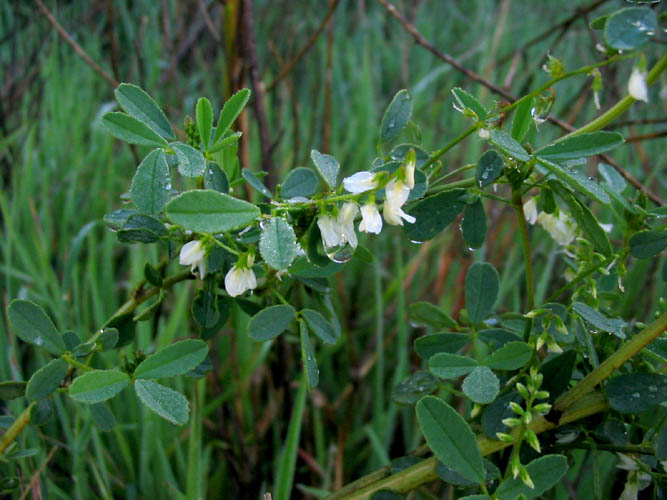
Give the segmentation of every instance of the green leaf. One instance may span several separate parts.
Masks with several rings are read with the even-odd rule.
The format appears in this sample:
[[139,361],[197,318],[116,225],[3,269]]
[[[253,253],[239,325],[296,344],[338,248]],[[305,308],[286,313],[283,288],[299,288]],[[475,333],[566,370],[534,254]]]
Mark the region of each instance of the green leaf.
[[571,380],[576,360],[577,354],[575,350],[569,350],[550,359],[543,364],[540,368],[540,372],[543,376],[543,382],[541,388],[549,392],[549,399],[554,400],[568,388]]
[[228,135],[221,139],[211,146],[210,146],[207,153],[212,154],[221,151],[230,146],[237,143],[242,136],[242,132],[236,132]]
[[394,97],[386,110],[380,125],[380,139],[383,144],[397,137],[409,121],[412,113],[413,105],[412,98],[406,89],[398,91]]
[[316,357],[314,349],[308,333],[308,328],[304,320],[300,319],[299,324],[302,361],[307,382],[310,389],[317,387],[319,380],[319,371]]
[[316,192],[319,182],[317,175],[312,169],[304,167],[297,167],[289,173],[281,187],[280,194],[281,198],[288,199],[299,196],[304,197],[308,197],[312,195]]
[[216,163],[208,161],[206,170],[204,174],[204,185],[205,189],[217,191],[223,193],[228,193],[229,189],[229,182],[227,177],[222,168]]
[[499,287],[499,277],[497,272],[491,264],[484,262],[478,262],[470,266],[466,275],[465,282],[465,302],[471,324],[476,324],[481,322],[488,317],[492,310],[498,295]]
[[331,188],[335,188],[337,185],[337,179],[340,168],[338,161],[331,155],[321,153],[316,150],[311,150],[311,158],[317,170],[324,180]]
[[259,247],[261,255],[265,262],[271,267],[277,270],[287,269],[295,259],[297,250],[296,243],[296,235],[291,225],[281,217],[273,217],[264,227],[260,239]]
[[477,99],[467,92],[460,88],[456,87],[452,89],[452,93],[455,99],[461,108],[466,109],[466,108],[473,112],[479,120],[485,120],[487,116],[485,108]]
[[0,401],[6,401],[16,399],[24,395],[26,390],[27,383],[20,381],[4,381],[0,383]]
[[604,204],[608,204],[610,201],[606,192],[595,182],[589,179],[586,175],[571,168],[564,167],[537,156],[537,161],[547,169],[551,173],[567,185],[583,194]]
[[102,119],[102,125],[115,137],[127,143],[141,145],[157,147],[168,147],[168,142],[156,132],[142,122],[131,116],[121,112],[111,112],[104,115]]
[[489,329],[485,329],[478,331],[478,339],[488,344],[493,349],[497,349],[510,342],[519,340],[520,337],[510,331],[500,328],[493,328]]
[[526,468],[534,485],[534,490],[525,485],[519,476],[507,479],[502,482],[495,493],[499,500],[516,500],[521,494],[527,500],[535,499],[554,486],[564,476],[568,469],[567,460],[565,456],[561,455],[545,455],[529,463]]
[[139,166],[134,176],[130,192],[130,196],[133,202],[142,212],[150,214],[159,214],[170,197],[171,185],[169,170],[164,153],[161,149],[155,149],[145,157]]
[[69,388],[69,394],[76,401],[87,404],[95,404],[109,399],[113,397],[125,388],[130,382],[129,376],[125,373],[115,370],[94,370],[85,373],[74,380]]
[[183,176],[192,178],[202,176],[205,172],[207,163],[202,153],[198,150],[189,145],[182,143],[172,143],[170,146],[176,153],[178,161],[178,172]]
[[631,7],[619,10],[610,15],[606,21],[604,31],[604,38],[607,45],[616,50],[625,51],[633,50],[647,43],[658,28],[658,22],[656,14],[653,10],[647,7]]
[[180,425],[187,423],[189,414],[188,402],[183,395],[173,390],[155,382],[149,380],[137,379],[134,384],[136,393],[140,400],[151,410],[163,418],[175,424]]
[[224,134],[234,122],[245,106],[251,94],[250,89],[241,89],[231,96],[224,105],[217,124],[213,143],[217,144]]
[[132,243],[137,242],[148,243],[152,243],[167,235],[168,231],[164,225],[159,220],[154,217],[141,214],[137,214],[129,217],[118,232],[117,235],[120,242]]
[[138,365],[134,372],[135,379],[155,379],[172,377],[184,374],[197,367],[205,358],[208,353],[208,346],[203,340],[189,339],[174,343],[148,357]]
[[534,98],[532,97],[523,100],[516,109],[513,121],[511,134],[514,139],[520,143],[522,142],[533,124],[533,119],[531,113],[533,106]]
[[434,396],[427,396],[417,403],[416,412],[417,418],[429,448],[433,451],[437,458],[466,478],[481,484],[486,476],[483,460],[474,435],[470,427],[460,415],[448,404]]
[[34,402],[48,397],[57,390],[67,373],[69,366],[67,362],[61,358],[56,358],[38,370],[33,374],[28,382],[26,389],[26,396],[28,400]]
[[570,191],[557,181],[553,180],[548,183],[558,195],[567,204],[569,209],[577,224],[584,234],[591,242],[597,251],[606,256],[610,256],[613,252],[610,242],[606,233],[600,225],[592,212],[584,205],[578,201]]
[[584,303],[580,302],[574,302],[572,306],[573,310],[587,322],[598,329],[607,332],[612,333],[622,339],[626,337],[625,333],[623,331],[624,321],[620,319],[612,319],[608,318],[599,312],[593,309]]
[[654,373],[633,373],[631,374],[622,374],[610,380],[604,391],[611,407],[616,410],[622,413],[640,413],[651,409],[667,400],[667,376],[662,374]]
[[418,202],[406,211],[417,219],[413,224],[405,223],[403,229],[409,239],[413,241],[422,242],[433,238],[441,232],[448,225],[455,220],[466,205],[462,198],[465,194],[465,190],[457,189],[447,191],[428,197]]
[[122,83],[115,90],[115,96],[122,109],[128,114],[145,124],[160,135],[168,140],[174,140],[175,138],[173,130],[164,113],[154,100],[143,90],[138,86],[126,83]]
[[504,165],[504,161],[502,156],[494,150],[489,150],[483,154],[477,164],[475,175],[477,184],[481,187],[491,184],[501,176]]
[[624,143],[624,139],[619,133],[598,131],[598,132],[580,134],[572,137],[566,137],[548,146],[537,151],[536,155],[551,162],[555,162],[571,160],[597,155],[615,148]]
[[518,341],[513,341],[505,344],[499,349],[491,353],[485,360],[483,364],[492,368],[500,370],[514,370],[523,367],[530,359],[532,355],[532,349],[527,343]]
[[487,404],[494,401],[499,392],[499,380],[490,368],[486,366],[478,366],[463,380],[462,387],[463,392],[474,402],[480,404]]
[[338,341],[338,337],[331,323],[319,312],[311,309],[303,309],[299,314],[303,317],[311,330],[324,342],[328,344],[334,344]]
[[519,404],[523,401],[521,397],[517,392],[513,391],[499,397],[483,410],[481,421],[482,428],[485,435],[491,439],[497,440],[497,432],[507,433],[509,429],[502,421],[507,418],[516,416],[509,403],[514,402]]
[[207,150],[210,144],[213,119],[213,110],[210,101],[205,97],[200,97],[196,106],[196,120],[201,142],[205,151]]
[[479,365],[475,359],[465,356],[443,352],[441,352],[429,358],[428,365],[430,372],[436,376],[443,379],[454,379],[469,373]]
[[270,340],[276,337],[285,330],[295,318],[296,312],[293,307],[286,305],[274,305],[260,311],[252,317],[248,325],[248,334],[253,340],[260,341]]
[[423,336],[415,339],[414,344],[415,352],[423,359],[427,360],[436,354],[443,352],[446,353],[455,353],[465,346],[470,341],[470,337],[466,334],[456,333],[438,333]]
[[438,380],[430,373],[424,370],[420,370],[412,374],[397,385],[392,392],[392,400],[397,404],[405,406],[413,406],[423,397],[434,392],[439,386]]
[[247,168],[243,168],[241,171],[242,176],[251,187],[260,193],[264,196],[270,199],[274,198],[273,194],[268,189],[257,176],[256,174]]
[[646,230],[635,233],[629,240],[630,250],[631,253],[634,257],[642,259],[649,258],[659,254],[667,247],[667,230]]
[[522,161],[530,161],[530,156],[521,145],[521,144],[505,132],[497,129],[495,129],[490,132],[490,142],[496,146],[502,151],[509,156]]
[[191,312],[196,321],[204,328],[212,328],[220,321],[220,313],[218,307],[218,300],[215,292],[210,286],[206,286],[203,288],[198,290],[191,305]]
[[473,203],[466,206],[465,213],[461,225],[461,229],[463,237],[468,247],[475,249],[480,248],[484,242],[487,231],[487,219],[481,199],[479,199]]
[[441,328],[453,328],[457,326],[457,322],[440,308],[428,302],[416,302],[411,304],[408,309],[408,313],[410,320],[414,323],[421,325],[429,326],[440,329]]
[[115,418],[113,414],[109,409],[105,403],[97,403],[89,406],[94,424],[103,432],[111,432],[115,426]]
[[174,223],[196,232],[217,233],[238,229],[246,226],[259,217],[260,211],[255,205],[235,198],[225,194],[210,190],[192,190],[184,193],[172,199],[166,206],[166,212],[169,219]]
[[26,342],[36,346],[41,347],[51,354],[57,356],[63,354],[66,349],[63,339],[51,320],[40,306],[28,300],[17,299],[11,302],[8,309],[9,318],[12,325],[17,336]]

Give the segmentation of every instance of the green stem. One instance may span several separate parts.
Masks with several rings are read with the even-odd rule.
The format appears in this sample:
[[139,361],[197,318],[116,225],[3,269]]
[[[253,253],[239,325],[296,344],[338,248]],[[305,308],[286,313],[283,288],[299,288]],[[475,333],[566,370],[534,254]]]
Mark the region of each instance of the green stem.
[[451,190],[458,188],[467,188],[475,186],[475,178],[468,178],[457,181],[443,185],[437,186],[432,189],[429,189],[427,194],[429,195]]
[[477,125],[472,125],[461,134],[448,144],[442,148],[434,152],[426,163],[422,167],[423,170],[432,165],[442,156],[463,140],[468,136],[477,130]]
[[658,319],[644,329],[621,347],[589,374],[571,390],[560,398],[555,402],[554,409],[558,411],[562,411],[568,408],[583,396],[592,391],[597,385],[608,377],[617,369],[656,338],[660,336],[667,328],[667,311],[658,317]]
[[[632,96],[628,95],[615,104],[614,106],[592,121],[572,132],[560,138],[558,141],[584,133],[592,132],[600,130],[606,126],[628,110],[636,100]],[[650,71],[647,76],[646,83],[649,86],[656,82],[659,76],[667,67],[667,54],[665,54]]]
[[108,325],[115,319],[133,312],[141,304],[152,297],[156,295],[163,289],[167,289],[180,282],[189,279],[193,276],[190,270],[188,269],[167,277],[164,279],[161,287],[154,287],[144,291],[139,287],[133,292],[132,297],[127,301],[106,321],[104,326]]
[[90,371],[93,369],[92,368],[76,360],[69,355],[67,354],[63,354],[62,357],[69,364],[85,372],[86,371]]
[[521,189],[514,189],[512,195],[512,204],[517,216],[522,244],[524,260],[526,288],[526,298],[525,311],[532,311],[534,304],[534,277],[531,254],[531,247],[527,224],[524,213],[521,193]]
[[550,302],[556,299],[563,293],[574,286],[593,273],[603,267],[609,264],[615,259],[614,255],[608,257],[604,260],[597,264],[592,266],[581,273],[580,273],[571,281],[552,294],[549,298],[544,301],[544,303]]
[[4,452],[30,421],[31,415],[31,411],[35,403],[31,403],[19,416],[12,424],[2,436],[0,439],[0,455]]
[[654,451],[651,447],[638,445],[616,445],[606,444],[588,443],[582,442],[584,443],[575,443],[564,445],[557,445],[552,449],[559,450],[578,449],[599,450],[623,453],[632,453],[639,454],[654,455]]
[[[406,493],[427,482],[437,479],[438,477],[435,471],[438,461],[436,457],[430,457],[396,474],[390,474],[390,467],[386,467],[347,485],[342,489],[328,496],[325,500],[365,500],[370,498],[374,492],[384,489],[389,489],[399,493]],[[558,423],[551,422],[540,416],[535,418],[528,427],[538,434],[546,431],[606,410],[608,406],[603,395],[599,393],[594,393],[586,396],[570,409],[563,413]],[[478,435],[477,442],[482,455],[486,456],[510,446],[510,443],[488,438],[484,435]]]

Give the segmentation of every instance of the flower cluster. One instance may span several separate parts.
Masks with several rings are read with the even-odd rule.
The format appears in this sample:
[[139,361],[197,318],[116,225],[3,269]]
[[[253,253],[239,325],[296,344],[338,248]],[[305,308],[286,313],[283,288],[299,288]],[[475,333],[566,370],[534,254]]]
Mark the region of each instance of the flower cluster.
[[[237,262],[228,272],[225,277],[225,288],[228,294],[233,297],[240,295],[249,290],[255,289],[257,285],[256,277],[252,269],[254,262],[254,254],[248,253],[240,256]],[[194,240],[185,244],[181,249],[179,256],[179,263],[182,265],[191,265],[191,273],[198,269],[200,279],[204,279],[207,272],[207,250],[204,244],[199,240]]]
[[538,222],[551,236],[551,237],[561,245],[565,246],[571,243],[576,236],[577,228],[575,222],[565,213],[559,210],[558,215],[545,213],[541,211],[538,215],[535,198],[531,198],[524,203],[523,208],[525,218],[528,223],[532,225]]
[[[317,222],[325,247],[332,248],[350,243],[351,248],[356,248],[358,241],[353,224],[357,214],[361,212],[361,221],[358,227],[359,231],[368,233],[379,234],[383,226],[382,215],[386,223],[393,225],[403,225],[404,220],[412,224],[417,219],[401,210],[409,198],[410,190],[414,188],[416,163],[413,152],[406,161],[395,177],[391,178],[385,185],[385,200],[381,216],[375,202],[374,192],[360,208],[356,203],[351,201],[343,204],[336,216],[326,213],[319,215]],[[361,194],[369,191],[373,191],[380,187],[380,175],[369,171],[360,171],[343,180],[343,185],[346,191],[353,194]]]

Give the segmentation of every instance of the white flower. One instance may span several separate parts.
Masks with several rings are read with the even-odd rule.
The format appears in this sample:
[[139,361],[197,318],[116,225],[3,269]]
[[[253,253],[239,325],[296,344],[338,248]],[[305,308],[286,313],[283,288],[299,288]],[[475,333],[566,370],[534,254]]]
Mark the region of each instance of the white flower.
[[490,135],[490,133],[488,129],[482,128],[478,130],[478,134],[479,138],[485,140],[489,139]]
[[597,92],[594,92],[594,103],[597,110],[600,110],[601,108],[600,100],[599,96],[599,92],[595,91]]
[[338,225],[336,220],[332,216],[323,214],[319,216],[317,222],[322,238],[325,247],[332,248],[340,245],[341,241],[341,236],[338,230]]
[[405,164],[405,183],[409,189],[413,189],[415,184],[414,176],[416,167],[416,161],[413,153],[412,155],[412,159]]
[[392,225],[403,225],[403,219],[410,223],[414,223],[416,219],[412,216],[405,213],[401,208],[408,199],[410,188],[401,181],[393,178],[385,187],[386,195],[386,200],[383,209],[383,215],[386,222]]
[[551,236],[555,240],[561,245],[565,246],[571,243],[574,239],[576,235],[576,226],[571,220],[568,215],[563,212],[559,213],[558,217],[552,214],[542,212],[537,216],[537,221]]
[[628,92],[634,99],[643,101],[648,103],[648,90],[646,82],[646,72],[642,71],[635,67],[632,72],[628,82]]
[[360,171],[349,177],[343,179],[343,183],[344,187],[348,192],[356,194],[365,192],[366,191],[374,189],[378,186],[378,182],[375,179],[375,174],[368,171]]
[[179,263],[182,265],[191,265],[191,272],[194,272],[197,267],[199,270],[200,278],[204,280],[207,270],[206,251],[205,249],[199,240],[194,240],[183,245],[179,255]]
[[531,198],[523,204],[523,208],[524,216],[527,222],[532,225],[536,222],[538,217],[537,210],[537,205],[534,198]]
[[341,243],[349,242],[352,248],[356,248],[358,244],[357,236],[354,227],[354,220],[359,210],[357,205],[352,202],[346,202],[340,210],[337,221],[338,230],[342,236]]
[[382,219],[378,210],[374,203],[366,203],[361,209],[362,220],[359,225],[359,231],[370,233],[379,234],[382,228]]
[[247,256],[245,265],[241,265],[237,262],[228,272],[225,277],[225,288],[228,294],[233,297],[243,294],[246,290],[251,290],[257,287],[257,283],[255,275],[252,269],[252,265],[254,264],[254,255],[251,254]]

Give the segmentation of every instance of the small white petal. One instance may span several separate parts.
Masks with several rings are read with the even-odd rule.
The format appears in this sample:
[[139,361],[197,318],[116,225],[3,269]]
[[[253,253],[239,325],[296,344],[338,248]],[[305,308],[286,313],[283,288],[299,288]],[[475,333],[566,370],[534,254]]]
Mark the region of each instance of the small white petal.
[[385,203],[383,209],[383,215],[385,220],[388,224],[395,225],[403,226],[403,219],[409,223],[414,223],[416,220],[416,218],[406,213],[399,207],[394,206],[388,203]]
[[319,215],[317,222],[322,238],[325,247],[331,248],[340,245],[340,235],[337,231],[337,224],[335,219],[328,215]]
[[243,294],[245,291],[253,289],[257,287],[256,278],[251,268],[238,268],[234,265],[228,272],[225,277],[225,288],[228,294],[233,297]]
[[482,128],[478,130],[478,134],[479,138],[485,140],[489,139],[490,135],[490,133],[488,129]]
[[379,234],[382,228],[382,219],[376,206],[372,203],[369,203],[361,207],[362,220],[359,225],[359,231],[364,232]]
[[405,204],[409,196],[410,188],[401,181],[396,179],[393,179],[388,182],[385,188],[387,203],[398,209]]
[[537,213],[537,206],[534,198],[531,198],[523,204],[523,208],[524,216],[527,222],[532,225],[537,221],[538,214]]
[[415,181],[414,177],[416,166],[416,161],[411,161],[405,165],[405,183],[410,189],[414,189]]
[[646,73],[634,67],[628,82],[628,92],[634,99],[646,102],[648,102],[648,90],[646,82]]
[[344,204],[339,213],[337,221],[337,231],[341,234],[343,242],[349,242],[352,248],[356,248],[358,244],[358,241],[356,233],[354,229],[354,219],[359,211],[358,207],[355,203],[349,202]]
[[375,179],[375,174],[368,171],[360,171],[349,177],[343,179],[343,186],[348,192],[356,194],[377,188],[378,183]]
[[568,215],[563,212],[559,213],[558,217],[544,212],[541,212],[538,216],[537,221],[544,229],[548,231],[553,239],[563,246],[570,244],[576,236],[576,225],[571,220]]
[[189,265],[197,263],[205,256],[205,251],[202,246],[200,240],[194,240],[185,244],[182,248],[179,255],[179,263],[182,265]]

